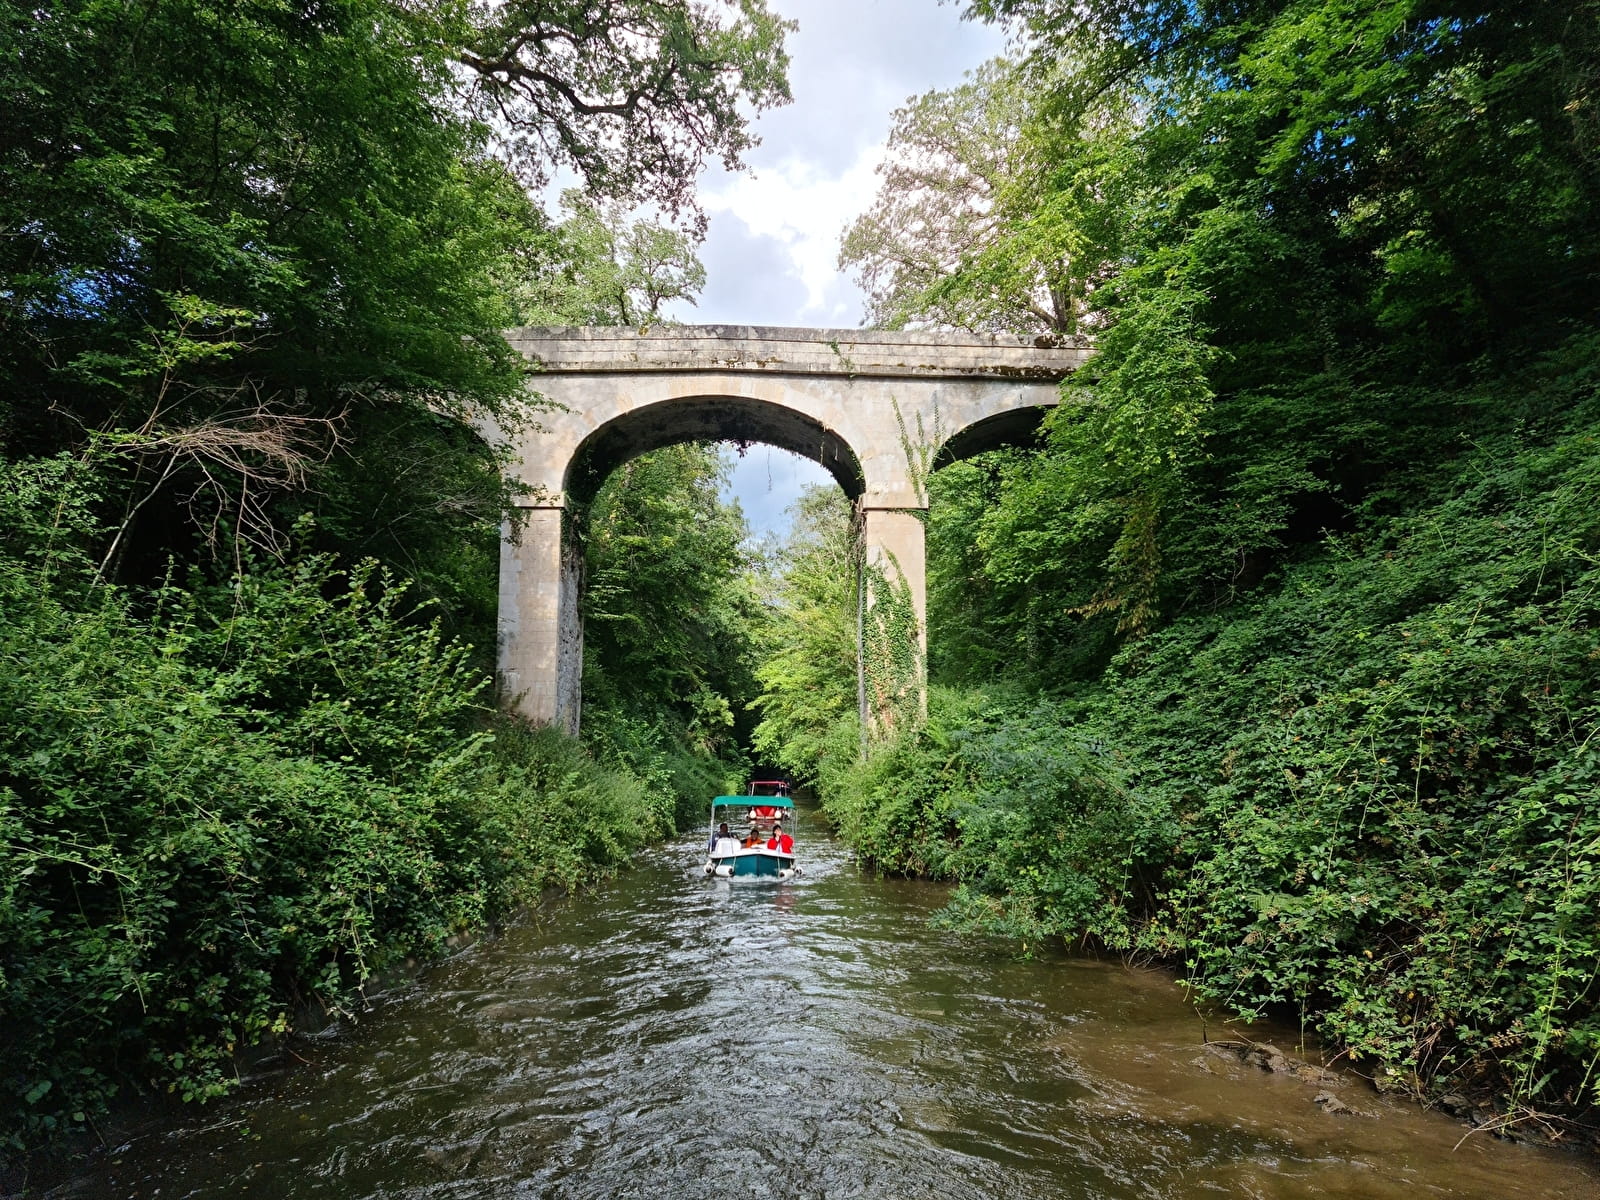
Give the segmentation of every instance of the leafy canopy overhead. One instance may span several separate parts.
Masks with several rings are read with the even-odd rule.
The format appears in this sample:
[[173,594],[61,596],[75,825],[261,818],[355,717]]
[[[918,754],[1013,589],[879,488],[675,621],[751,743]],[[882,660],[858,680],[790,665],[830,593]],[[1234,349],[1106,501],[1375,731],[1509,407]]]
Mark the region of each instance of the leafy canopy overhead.
[[795,26],[773,15],[762,0],[511,0],[474,5],[458,61],[469,69],[467,94],[473,113],[503,132],[505,145],[533,183],[547,182],[551,168],[571,167],[581,174],[594,194],[615,198],[648,196],[673,213],[694,206],[692,188],[706,157],[717,157],[732,171],[755,140],[748,128],[747,110],[759,111],[790,100],[783,36]]
[[[530,260],[557,274],[595,252],[571,227],[552,232],[524,185],[575,168],[594,193],[684,211],[694,176],[709,157],[733,164],[749,145],[748,114],[787,98],[782,24],[757,0],[734,4],[626,2],[585,6],[350,0],[241,6],[216,0],[71,1],[9,12],[0,23],[0,90],[8,116],[0,133],[0,432],[8,456],[89,451],[106,476],[106,508],[120,513],[102,550],[107,578],[148,578],[172,551],[187,557],[197,536],[219,548],[242,540],[283,547],[288,520],[279,500],[317,485],[340,490],[371,473],[325,465],[353,453],[365,432],[404,423],[368,417],[385,406],[437,412],[486,407],[513,423],[524,401],[523,365],[499,333],[517,318],[504,282]],[[687,234],[634,228],[621,267],[648,260],[643,289],[618,304],[630,319],[698,286]],[[366,492],[332,498],[350,538],[362,543],[393,498]],[[397,506],[404,512],[436,510],[435,497],[417,494]],[[552,236],[563,252],[539,257]]]
[[1114,617],[1114,633],[1146,632],[1172,607],[1224,597],[1263,570],[1281,547],[1311,539],[1427,437],[1382,432],[1450,420],[1417,398],[1427,389],[1540,350],[1594,319],[1600,290],[1600,163],[1593,119],[1600,68],[1600,9],[1595,4],[1450,6],[1322,0],[1076,5],[988,0],[975,11],[1017,27],[1029,52],[1020,63],[993,62],[961,88],[920,98],[900,114],[878,198],[845,239],[842,256],[867,285],[875,317],[885,323],[1089,333],[1096,341],[1094,367],[1069,387],[1048,422],[1050,453],[1001,475],[995,502],[974,527],[991,579],[1041,618],[1049,607],[1026,597],[1047,585],[1077,618]]

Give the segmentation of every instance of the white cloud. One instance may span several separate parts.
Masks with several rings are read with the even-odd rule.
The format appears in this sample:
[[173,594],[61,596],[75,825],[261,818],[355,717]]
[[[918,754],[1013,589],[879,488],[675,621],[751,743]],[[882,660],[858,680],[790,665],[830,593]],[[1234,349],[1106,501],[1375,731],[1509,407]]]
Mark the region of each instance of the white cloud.
[[[879,182],[874,170],[884,156],[892,110],[916,93],[957,85],[964,74],[1003,49],[1004,35],[994,29],[960,20],[960,7],[931,0],[773,0],[774,8],[799,21],[799,31],[791,37],[793,104],[762,116],[755,128],[763,142],[748,157],[751,172],[735,176],[712,170],[702,180],[698,195],[711,221],[701,254],[709,279],[696,307],[677,306],[672,315],[685,322],[854,328],[862,319],[864,298],[852,282],[835,268],[843,230],[870,206]],[[807,484],[831,479],[818,465],[776,449],[757,447],[734,461],[728,491],[739,498],[756,533],[779,532],[787,526],[785,511]]]
[[699,309],[678,312],[679,319],[720,323],[847,327],[859,324],[863,308],[860,290],[835,268],[844,229],[869,207],[878,187],[875,169],[884,156],[892,110],[914,94],[958,84],[964,74],[1004,48],[1001,31],[961,20],[959,6],[927,0],[775,0],[774,7],[800,24],[789,40],[794,104],[763,115],[755,127],[764,142],[749,155],[750,173],[734,176],[715,170],[703,178],[699,196],[712,221],[704,258],[710,276]]
[[755,235],[775,239],[787,250],[793,272],[805,287],[805,306],[794,315],[798,324],[840,307],[836,284],[840,277],[836,267],[839,241],[846,227],[869,205],[878,185],[875,171],[886,147],[881,141],[862,150],[842,173],[833,173],[805,159],[791,157],[749,174],[722,178],[701,193],[702,202],[714,220],[719,213],[735,216]]

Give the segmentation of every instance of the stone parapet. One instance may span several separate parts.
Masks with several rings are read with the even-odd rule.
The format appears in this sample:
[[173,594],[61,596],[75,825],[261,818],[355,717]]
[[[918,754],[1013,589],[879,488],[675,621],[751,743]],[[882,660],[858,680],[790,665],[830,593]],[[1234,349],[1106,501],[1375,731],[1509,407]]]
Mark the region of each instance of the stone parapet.
[[1091,354],[1087,341],[1002,334],[878,331],[718,325],[652,326],[645,329],[601,327],[523,327],[505,331],[511,345],[547,372],[563,374],[727,371],[890,378],[985,378],[1057,381],[1077,371]]

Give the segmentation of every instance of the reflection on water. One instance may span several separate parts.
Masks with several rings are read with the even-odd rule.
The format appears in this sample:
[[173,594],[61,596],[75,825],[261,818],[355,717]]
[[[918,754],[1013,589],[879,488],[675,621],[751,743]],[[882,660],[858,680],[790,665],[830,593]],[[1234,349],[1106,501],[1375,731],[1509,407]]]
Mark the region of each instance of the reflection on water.
[[[314,1064],[253,1088],[186,1128],[144,1136],[57,1194],[87,1197],[646,1197],[657,1200],[727,1191],[737,1196],[929,1198],[1030,1197],[1584,1197],[1600,1195],[1600,1177],[1574,1158],[1473,1138],[1453,1152],[1464,1127],[1346,1084],[1338,1095],[1374,1116],[1332,1115],[1311,1102],[1324,1088],[1246,1067],[1202,1050],[1200,1023],[1164,974],[1066,958],[1016,962],[1006,947],[929,930],[925,919],[943,900],[938,888],[861,876],[840,847],[810,839],[805,877],[788,883],[707,881],[698,871],[699,835],[646,856],[638,870],[438,969],[347,1040],[309,1054]],[[1293,1031],[1255,1032],[1288,1046]]]

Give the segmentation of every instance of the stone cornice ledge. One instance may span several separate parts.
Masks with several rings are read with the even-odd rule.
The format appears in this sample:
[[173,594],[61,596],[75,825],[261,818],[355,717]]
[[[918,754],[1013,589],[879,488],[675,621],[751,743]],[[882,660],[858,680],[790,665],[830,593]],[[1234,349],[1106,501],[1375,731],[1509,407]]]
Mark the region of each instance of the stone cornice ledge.
[[1057,381],[1079,369],[1091,354],[1087,340],[1000,334],[883,331],[718,325],[650,326],[644,329],[582,326],[524,327],[504,331],[509,343],[545,372],[562,374],[739,371],[856,377],[1000,378]]

